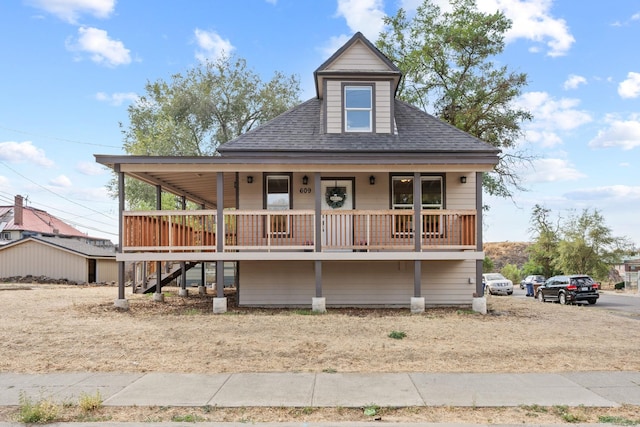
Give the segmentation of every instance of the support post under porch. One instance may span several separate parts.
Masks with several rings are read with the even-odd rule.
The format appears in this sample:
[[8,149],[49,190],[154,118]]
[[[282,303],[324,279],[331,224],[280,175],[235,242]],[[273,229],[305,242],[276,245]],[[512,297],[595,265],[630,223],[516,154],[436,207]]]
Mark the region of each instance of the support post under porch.
[[[217,172],[217,176],[216,201],[217,205],[216,228],[216,253],[221,254],[224,250],[224,241],[225,237],[224,222],[224,176],[223,172]],[[220,260],[216,260],[216,296],[213,300],[213,313],[218,314],[227,313],[227,300],[224,296],[224,262]]]
[[[119,226],[119,236],[118,251],[122,254],[124,232],[123,216],[125,202],[124,187],[124,173],[120,171],[120,164],[114,165],[114,170],[117,174],[118,178],[118,192],[119,208],[118,212]],[[121,261],[117,263],[118,265],[118,297],[113,304],[117,308],[125,310],[129,310],[129,303],[125,296],[125,261]]]
[[[314,203],[315,217],[315,234],[316,238],[315,245],[316,254],[322,252],[322,214],[321,191],[321,176],[320,172],[314,172],[314,189],[315,199]],[[315,274],[315,296],[312,300],[312,311],[322,313],[326,312],[326,300],[323,296],[322,287],[322,260],[316,260],[314,264]]]
[[[416,253],[422,252],[422,218],[421,214],[422,204],[422,188],[421,173],[415,172],[413,177],[414,209],[414,217],[413,221],[414,227],[414,249]],[[421,260],[414,260],[414,294],[410,302],[410,309],[412,314],[417,314],[425,312],[425,298],[421,296],[421,282],[422,272],[421,270],[422,264]]]
[[[164,296],[162,293],[162,264],[159,260],[156,264],[156,289],[153,296],[153,301],[158,302],[164,302]],[[162,209],[162,188],[159,184],[156,187],[156,210],[161,211]],[[158,225],[157,232],[157,237],[158,241],[162,241],[162,227]]]

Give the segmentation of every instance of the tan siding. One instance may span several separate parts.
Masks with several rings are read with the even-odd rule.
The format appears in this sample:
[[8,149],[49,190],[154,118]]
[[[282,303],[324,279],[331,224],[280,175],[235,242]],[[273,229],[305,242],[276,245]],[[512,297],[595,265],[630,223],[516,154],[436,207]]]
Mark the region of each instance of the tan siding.
[[[475,209],[476,205],[475,204],[475,173],[471,172],[467,173],[446,173],[446,209]],[[467,182],[463,184],[459,181],[461,176],[466,176]]]
[[377,81],[375,87],[375,102],[376,124],[376,133],[391,133],[391,109],[390,86],[390,82],[386,81]]
[[469,283],[469,278],[475,278],[475,261],[471,260],[469,261],[426,261],[422,263],[422,285],[421,292],[426,301],[426,306],[439,305],[452,305],[471,304],[472,298],[475,291],[475,285]]
[[335,61],[327,67],[327,70],[336,71],[342,70],[373,71],[388,71],[389,67],[363,44],[361,42],[357,42],[348,49]]
[[[322,263],[323,291],[327,306],[409,306],[413,291],[414,261],[359,262],[355,261],[326,261]],[[240,262],[240,305],[296,305],[309,306],[315,291],[315,275],[313,262],[300,261],[296,262],[244,262]],[[455,305],[470,305],[475,286],[469,283],[469,277],[475,277],[475,261],[423,261],[422,266],[422,293],[428,306]]]
[[331,80],[326,82],[327,86],[327,91],[325,99],[326,104],[327,124],[327,133],[342,133],[342,91],[341,82]]
[[85,282],[88,278],[88,268],[87,261],[84,257],[40,243],[29,241],[5,249],[1,251],[0,260],[0,276],[6,277],[31,275],[36,276],[45,276],[56,279],[66,279],[79,282]]
[[97,272],[96,276],[97,276],[96,280],[98,283],[103,282],[117,282],[118,278],[118,266],[116,260],[97,260],[96,264]]

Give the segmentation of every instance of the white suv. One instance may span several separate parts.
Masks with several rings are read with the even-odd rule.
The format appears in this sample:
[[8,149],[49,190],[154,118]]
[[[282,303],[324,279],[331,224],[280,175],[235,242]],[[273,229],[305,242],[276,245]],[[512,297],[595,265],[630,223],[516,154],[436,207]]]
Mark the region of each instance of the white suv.
[[512,295],[513,293],[513,284],[511,280],[507,279],[499,273],[488,273],[482,275],[485,294],[489,294],[493,295],[497,294]]

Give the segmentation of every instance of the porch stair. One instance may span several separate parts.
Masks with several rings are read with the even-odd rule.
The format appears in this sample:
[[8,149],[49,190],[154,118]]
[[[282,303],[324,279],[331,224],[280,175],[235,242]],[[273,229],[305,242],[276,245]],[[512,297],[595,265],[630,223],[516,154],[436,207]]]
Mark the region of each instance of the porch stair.
[[[161,286],[164,286],[168,284],[172,281],[181,276],[182,272],[180,263],[173,263],[171,267],[170,271],[161,274]],[[146,287],[142,287],[145,285],[140,284],[136,284],[135,293],[140,293],[144,294],[151,293],[156,291],[157,281],[157,275],[154,274],[148,278],[146,283]],[[189,270],[198,264],[197,262],[185,262],[185,272]]]

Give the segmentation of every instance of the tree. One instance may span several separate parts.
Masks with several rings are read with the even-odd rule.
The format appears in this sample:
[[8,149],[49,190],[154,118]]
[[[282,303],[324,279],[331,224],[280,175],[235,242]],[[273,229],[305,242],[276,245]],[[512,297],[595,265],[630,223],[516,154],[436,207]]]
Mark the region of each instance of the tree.
[[[161,79],[146,83],[144,95],[128,108],[129,122],[127,126],[120,124],[124,138],[124,151],[133,155],[171,155],[198,156],[215,155],[218,146],[248,131],[288,110],[299,102],[300,87],[298,78],[276,72],[270,81],[263,82],[257,74],[248,68],[245,59],[226,56],[212,62],[202,63],[183,74],[172,75],[170,83]],[[131,209],[153,206],[155,202],[155,190],[147,185],[133,180],[126,180],[126,198]],[[109,185],[112,196],[117,194],[117,182],[113,179]],[[162,203],[168,203],[170,208],[175,208],[175,201],[168,199]]]
[[626,238],[613,237],[611,229],[606,226],[604,218],[596,208],[592,211],[584,209],[580,215],[574,214],[567,218],[563,227],[563,238],[558,245],[558,256],[555,265],[565,273],[588,274],[599,280],[607,279],[611,265],[620,262],[622,256],[629,253],[633,250],[633,246]]
[[551,210],[536,204],[532,210],[529,230],[533,238],[533,243],[528,249],[529,259],[523,268],[525,275],[537,274],[541,274],[548,278],[558,273],[555,261],[558,257],[559,233],[559,225],[552,222],[551,216]]
[[424,0],[410,21],[401,8],[394,17],[384,17],[389,29],[381,33],[376,46],[396,64],[404,74],[398,90],[398,97],[433,114],[464,131],[503,150],[499,163],[492,174],[485,174],[483,184],[488,194],[511,198],[514,189],[523,190],[516,167],[529,158],[517,151],[516,143],[523,133],[520,126],[523,121],[532,120],[530,112],[514,107],[513,103],[527,84],[527,74],[510,72],[506,66],[496,67],[490,58],[500,54],[504,48],[504,35],[511,26],[511,21],[501,12],[486,14],[478,11],[474,0],[450,0],[452,11],[443,13],[434,0]]

